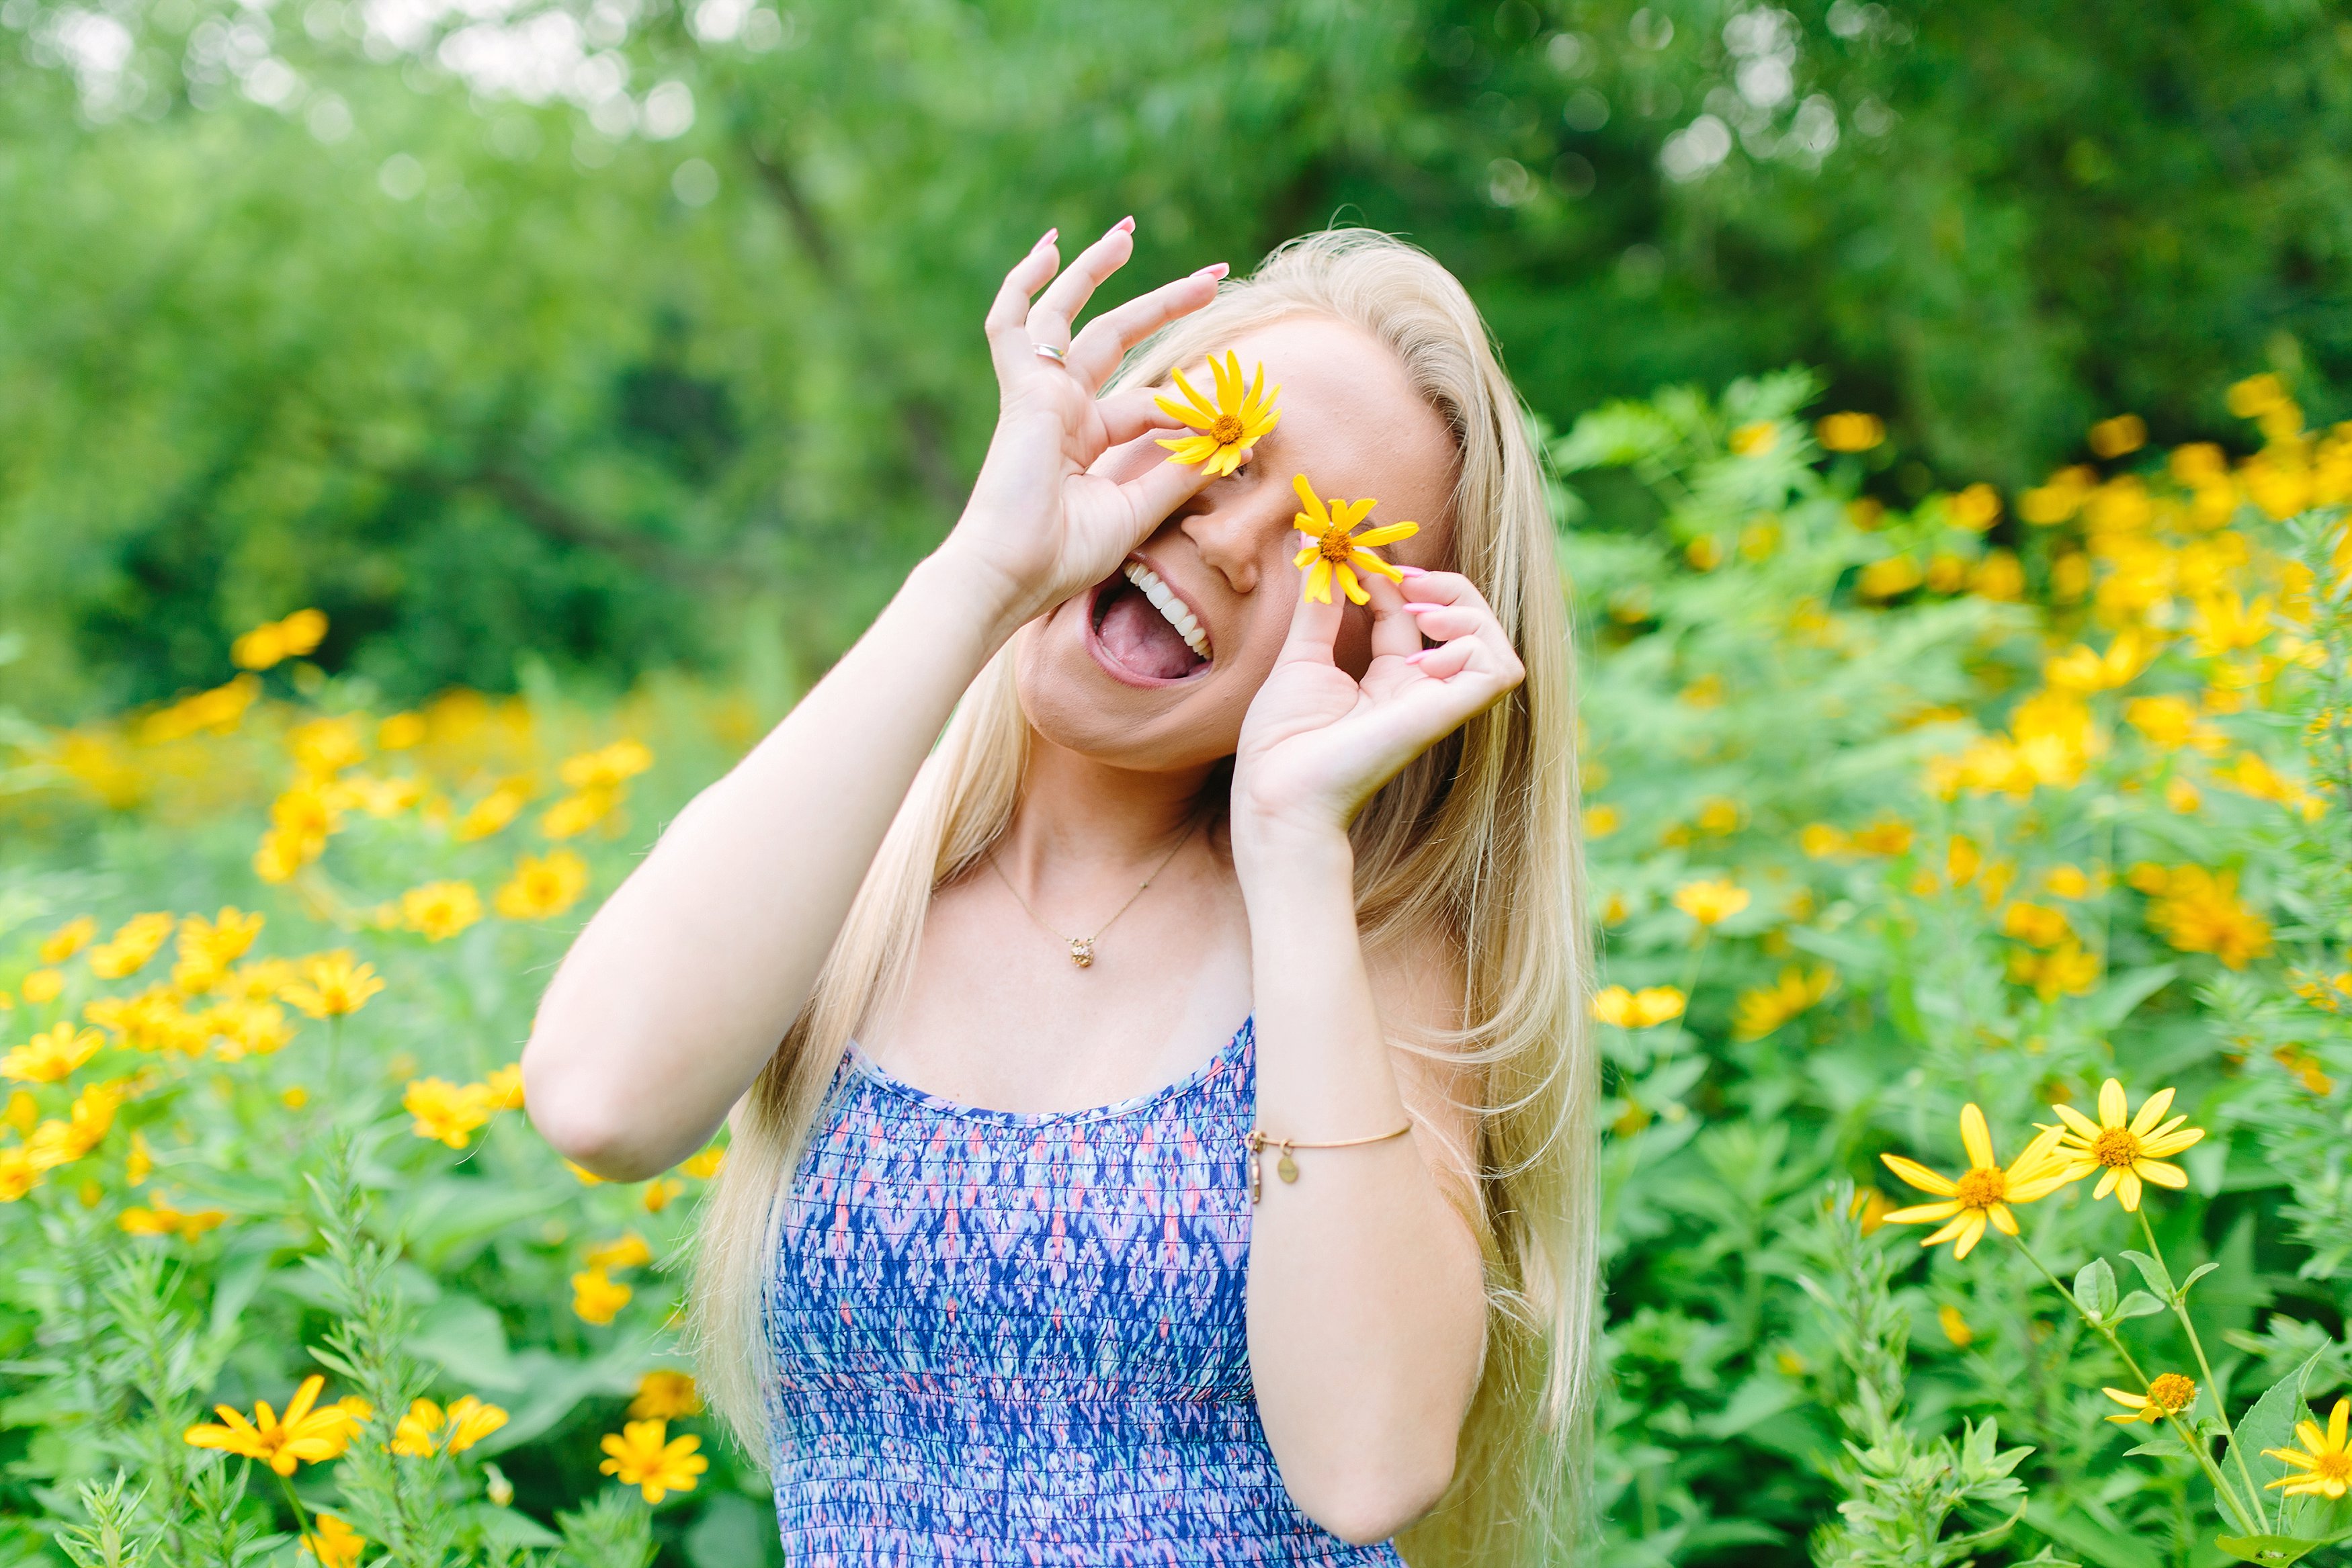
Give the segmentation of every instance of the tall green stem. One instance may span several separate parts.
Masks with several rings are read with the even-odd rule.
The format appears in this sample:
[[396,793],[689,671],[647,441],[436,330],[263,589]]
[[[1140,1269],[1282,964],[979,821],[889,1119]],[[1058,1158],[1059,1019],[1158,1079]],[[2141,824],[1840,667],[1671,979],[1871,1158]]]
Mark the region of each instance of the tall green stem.
[[[2165,1416],[2181,1443],[2204,1470],[2219,1499],[2235,1519],[2240,1529],[2251,1534],[2263,1533],[2259,1511],[2251,1512],[2210,1458],[2210,1452],[2175,1412],[2166,1411]],[[2019,1249],[2089,1326],[2105,1339],[2145,1392],[2153,1383],[2110,1327],[2084,1308],[2067,1285],[2047,1268],[2020,1236]],[[2207,1386],[2217,1410],[2221,1404],[2220,1390],[2212,1388],[2210,1378]]]
[[[2177,1288],[2168,1292],[2169,1303],[2190,1345],[2207,1387],[2212,1391],[2214,1406],[2231,1455],[2250,1497],[2259,1510],[2263,1493],[2254,1478],[2226,1413],[2225,1403],[2200,1340],[2187,1312],[2183,1292]],[[2172,1277],[2144,1209],[2136,1212],[2147,1247],[2168,1281]]]

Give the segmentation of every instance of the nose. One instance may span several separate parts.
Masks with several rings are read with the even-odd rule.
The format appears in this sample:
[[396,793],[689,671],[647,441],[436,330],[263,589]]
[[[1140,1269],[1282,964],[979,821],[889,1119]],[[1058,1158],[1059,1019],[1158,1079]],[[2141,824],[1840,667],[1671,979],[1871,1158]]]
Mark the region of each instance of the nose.
[[1248,595],[1255,591],[1269,551],[1287,529],[1292,510],[1286,497],[1275,495],[1261,485],[1250,485],[1239,494],[1197,497],[1179,521],[1180,528],[1193,544],[1203,562],[1221,574],[1236,595]]

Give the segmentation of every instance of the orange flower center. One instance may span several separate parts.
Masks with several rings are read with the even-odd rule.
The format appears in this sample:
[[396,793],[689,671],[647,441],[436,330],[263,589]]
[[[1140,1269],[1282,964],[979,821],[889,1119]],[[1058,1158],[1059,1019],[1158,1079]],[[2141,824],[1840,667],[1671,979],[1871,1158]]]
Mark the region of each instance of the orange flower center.
[[2127,1127],[2110,1127],[2103,1129],[2092,1144],[2090,1152],[2101,1165],[2115,1168],[2128,1168],[2141,1157],[2142,1145],[2139,1137]]
[[1240,442],[1244,433],[1244,426],[1238,416],[1229,413],[1221,413],[1210,428],[1209,434],[1213,441],[1222,445],[1228,445]]
[[1335,529],[1323,536],[1318,546],[1320,556],[1324,560],[1338,564],[1349,561],[1352,547],[1347,535]]
[[2151,1402],[2168,1413],[2176,1414],[2189,1406],[2195,1397],[2196,1387],[2193,1381],[2181,1375],[2168,1373],[2158,1375],[2150,1385],[2147,1396]]
[[2004,1171],[1992,1167],[1973,1167],[1958,1178],[1956,1197],[1964,1207],[1972,1209],[1985,1209],[2002,1201],[2005,1196],[2007,1178]]
[[2352,1451],[2337,1450],[2320,1454],[2311,1474],[2320,1481],[2352,1485]]

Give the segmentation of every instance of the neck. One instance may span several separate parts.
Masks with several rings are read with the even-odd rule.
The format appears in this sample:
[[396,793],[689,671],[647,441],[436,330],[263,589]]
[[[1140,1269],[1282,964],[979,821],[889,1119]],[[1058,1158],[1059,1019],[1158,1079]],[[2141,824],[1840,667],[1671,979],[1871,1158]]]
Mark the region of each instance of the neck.
[[1139,874],[1165,853],[1200,810],[1202,791],[1212,770],[1208,766],[1171,772],[1144,772],[1113,767],[1059,746],[1033,733],[1028,765],[1013,817],[996,850],[999,864],[1026,889],[1046,882],[1073,885],[1097,879],[1122,879]]

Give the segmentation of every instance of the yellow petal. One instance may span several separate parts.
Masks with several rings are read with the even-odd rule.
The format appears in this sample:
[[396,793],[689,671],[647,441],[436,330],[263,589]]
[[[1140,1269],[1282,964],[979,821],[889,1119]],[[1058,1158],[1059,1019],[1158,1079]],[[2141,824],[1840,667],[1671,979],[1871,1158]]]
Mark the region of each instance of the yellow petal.
[[1234,472],[1240,464],[1238,446],[1226,445],[1216,447],[1204,466],[1204,471],[1210,477],[1221,477]]
[[1955,1199],[1937,1203],[1910,1207],[1887,1212],[1882,1218],[1885,1223],[1908,1224],[1946,1220],[1960,1212],[1962,1206]]
[[2120,1127],[2126,1125],[2126,1102],[2125,1092],[2118,1081],[2111,1077],[2103,1083],[2098,1098],[2098,1106],[2102,1123],[2108,1127]]
[[1969,1209],[1953,1222],[1965,1228],[1953,1252],[1956,1260],[1964,1259],[1982,1238],[1986,1226],[1985,1215],[1980,1211]]
[[2133,1170],[2126,1169],[2117,1172],[2117,1185],[2118,1196],[2123,1207],[2127,1211],[2137,1212],[2142,1193],[2141,1178]]
[[2103,1387],[2104,1394],[2119,1404],[2134,1410],[2144,1408],[2149,1402],[2145,1396],[2112,1387]]
[[1350,555],[1350,559],[1358,569],[1378,574],[1400,584],[1403,580],[1402,572],[1378,557],[1362,550],[1353,550]]
[[2143,1158],[2135,1162],[2132,1169],[2137,1176],[2153,1184],[2178,1190],[2188,1186],[2188,1176],[2179,1166],[2161,1161]]
[[2011,1209],[2004,1203],[1995,1203],[1986,1211],[1993,1226],[2006,1235],[2015,1237],[2019,1235],[2019,1228]]
[[1418,524],[1411,521],[1379,526],[1353,537],[1350,542],[1355,546],[1367,548],[1377,547],[1412,537],[1418,532]]
[[1900,1178],[1916,1188],[1937,1196],[1948,1197],[1956,1195],[1958,1189],[1954,1182],[1916,1162],[1900,1155],[1883,1154],[1881,1157],[1884,1164]]
[[1203,418],[1197,410],[1186,405],[1177,403],[1163,396],[1155,396],[1156,405],[1171,416],[1195,429],[1206,429],[1214,422]]
[[1972,1211],[1959,1213],[1946,1225],[1923,1239],[1920,1246],[1924,1249],[1931,1248],[1965,1234],[1971,1218],[1977,1218]]
[[2100,1131],[2099,1126],[2068,1105],[2061,1103],[2051,1107],[2067,1129],[2079,1137],[2085,1139],[2095,1139]]
[[1294,567],[1304,569],[1319,555],[1319,545],[1311,543],[1300,550],[1294,558]]
[[1173,461],[1188,465],[1197,464],[1212,455],[1217,449],[1217,444],[1212,438],[1205,436],[1192,436],[1168,440],[1160,440],[1157,444],[1171,451]]
[[2108,1167],[2095,1188],[2094,1201],[2103,1199],[2115,1189],[2123,1173],[2118,1169]]
[[2162,1121],[2164,1114],[2175,1097],[2175,1089],[2167,1087],[2149,1096],[2130,1124],[2133,1133],[2145,1136]]
[[1343,592],[1349,601],[1360,605],[1369,603],[1369,594],[1361,586],[1348,563],[1335,563],[1334,570]]
[[1202,416],[1205,423],[1202,427],[1212,426],[1218,416],[1218,410],[1202,396],[1179,370],[1173,372],[1173,380],[1192,405]]
[[1352,502],[1332,501],[1332,514],[1335,525],[1344,533],[1350,533],[1378,503],[1374,498],[1362,498]]
[[1216,385],[1218,408],[1223,412],[1234,409],[1241,389],[1241,379],[1236,354],[1229,351],[1224,363],[1221,364],[1213,354],[1208,360]]
[[1330,593],[1331,562],[1318,558],[1307,572],[1304,592],[1305,599],[1331,603]]
[[2180,1152],[2202,1140],[2206,1130],[2199,1128],[2188,1128],[2158,1137],[2143,1140],[2143,1149],[2147,1154],[2155,1155],[2169,1155]]
[[2352,1399],[2340,1398],[2330,1416],[2327,1437],[2328,1444],[2332,1449],[2340,1450],[2346,1448],[2347,1433],[2347,1419],[2352,1419]]
[[1997,1167],[1998,1162],[1982,1112],[1974,1103],[1965,1104],[1960,1114],[1959,1124],[1964,1146],[1971,1166],[1977,1168]]
[[1253,441],[1272,431],[1279,423],[1281,416],[1281,410],[1269,408],[1262,410],[1255,415],[1244,421],[1246,439]]
[[1294,477],[1294,488],[1300,497],[1307,516],[1314,520],[1316,527],[1303,531],[1319,533],[1330,530],[1332,519],[1322,500],[1318,497],[1302,473]]

